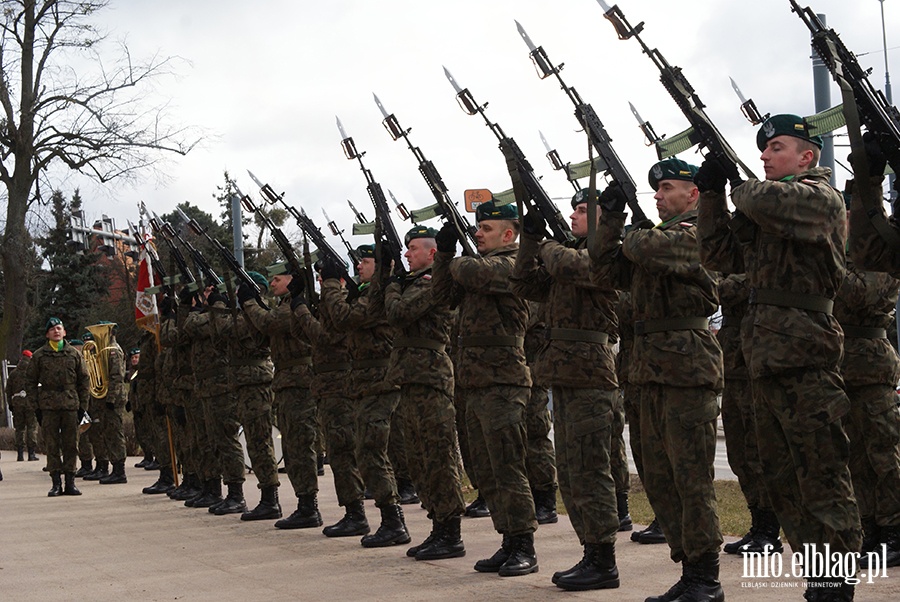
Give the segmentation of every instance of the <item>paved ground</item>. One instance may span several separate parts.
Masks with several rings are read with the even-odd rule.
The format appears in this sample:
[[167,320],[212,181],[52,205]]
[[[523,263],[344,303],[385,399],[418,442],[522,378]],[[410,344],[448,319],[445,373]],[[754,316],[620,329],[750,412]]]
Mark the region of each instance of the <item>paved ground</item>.
[[[536,536],[541,572],[529,576],[505,579],[472,571],[472,564],[494,552],[499,541],[488,519],[464,519],[463,532],[468,552],[466,558],[420,563],[404,556],[406,547],[364,551],[356,538],[330,540],[318,530],[278,531],[269,522],[245,523],[236,516],[215,517],[204,510],[186,508],[164,496],[141,496],[140,489],[154,482],[157,474],[131,468],[136,458],[129,461],[127,485],[106,486],[79,481],[82,497],[46,498],[51,481],[38,462],[16,463],[5,453],[1,464],[5,480],[0,483],[0,599],[13,602],[72,600],[108,601],[181,600],[405,600],[543,600],[547,599],[636,600],[665,591],[679,576],[679,568],[669,560],[667,546],[643,546],[629,542],[627,533],[621,533],[617,553],[622,582],[620,589],[566,594],[549,583],[552,572],[572,566],[581,556],[565,516],[556,525],[541,526]],[[802,600],[802,583],[789,579],[742,579],[742,560],[722,555],[722,578],[728,600],[764,601]],[[857,600],[890,601],[900,600],[900,568],[888,577],[858,587]],[[320,504],[327,524],[339,519],[331,478],[328,474],[320,480]],[[406,506],[407,521],[416,544],[430,528],[422,508]],[[259,500],[252,474],[246,483],[251,504]],[[286,511],[294,509],[289,487],[282,486]],[[377,510],[367,501],[370,522],[377,523]]]

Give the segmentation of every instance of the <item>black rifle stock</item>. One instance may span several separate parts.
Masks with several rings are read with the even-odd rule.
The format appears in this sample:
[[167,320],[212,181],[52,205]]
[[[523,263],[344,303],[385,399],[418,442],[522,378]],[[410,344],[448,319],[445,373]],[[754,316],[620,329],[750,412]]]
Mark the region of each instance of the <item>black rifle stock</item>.
[[[604,17],[611,22],[621,40],[626,40],[633,37],[638,41],[643,51],[660,71],[660,80],[693,128],[690,140],[706,150],[715,157],[737,165],[747,178],[757,179],[750,169],[743,163],[704,111],[705,106],[694,89],[683,74],[680,67],[671,66],[657,49],[652,49],[641,39],[639,34],[643,30],[644,22],[632,27],[618,6],[607,7],[602,0],[597,1],[605,11]],[[740,184],[740,177],[731,182],[732,187]]]
[[446,68],[444,68],[445,74],[450,81],[457,93],[457,100],[463,110],[469,115],[481,115],[486,125],[497,138],[500,143],[510,149],[516,164],[516,171],[527,198],[522,200],[539,213],[550,228],[553,238],[559,242],[564,243],[573,239],[570,227],[548,194],[543,188],[524,154],[514,139],[506,135],[499,124],[490,121],[485,112],[488,103],[480,105],[476,102],[468,88],[461,88]]

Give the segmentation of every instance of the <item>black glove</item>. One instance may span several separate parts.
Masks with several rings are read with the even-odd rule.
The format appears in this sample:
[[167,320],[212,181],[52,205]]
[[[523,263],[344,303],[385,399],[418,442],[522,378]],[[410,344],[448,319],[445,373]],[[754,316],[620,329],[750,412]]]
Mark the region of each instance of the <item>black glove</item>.
[[533,209],[529,209],[523,218],[522,225],[524,233],[533,236],[539,235],[543,237],[546,233],[546,222],[541,214],[537,211]]
[[127,412],[131,412],[132,410],[132,405],[130,400],[126,402],[125,407],[125,411]]
[[229,302],[227,297],[216,289],[214,288],[210,293],[207,298],[207,305],[211,307],[216,303],[220,302],[228,306]]
[[302,274],[291,272],[292,278],[287,287],[291,297],[295,297],[299,295],[305,294],[305,282]]
[[435,238],[436,245],[438,252],[442,252],[455,253],[457,245],[458,239],[456,231],[452,224],[447,221],[438,232]]
[[330,258],[328,258],[322,262],[320,274],[323,280],[330,279],[340,279],[342,276],[343,268],[337,262]]
[[113,411],[115,410],[115,406],[114,403],[110,402],[105,402],[105,405],[108,411]]
[[166,413],[164,405],[158,402],[153,402],[152,405],[153,415],[160,417],[165,416]]
[[[36,408],[34,411],[37,423],[40,425],[42,424],[42,411],[40,408]],[[79,421],[84,411],[80,409],[79,410]]]
[[651,220],[647,219],[643,219],[636,222],[632,222],[631,226],[633,231],[634,230],[653,229],[655,225]]
[[617,181],[613,180],[609,185],[599,196],[598,200],[600,207],[605,211],[624,213],[628,198]]
[[887,159],[879,144],[875,135],[870,132],[865,132],[863,136],[864,146],[866,156],[869,168],[869,175],[873,177],[879,177],[884,174],[887,163]]
[[247,302],[251,300],[256,298],[256,294],[250,286],[245,282],[241,282],[241,283],[236,292],[237,299],[239,304],[242,305]]
[[175,301],[172,297],[168,296],[164,296],[159,305],[159,309],[161,316],[168,318],[174,315],[175,307]]
[[290,305],[292,311],[297,309],[301,305],[306,305],[307,301],[305,291],[302,291],[294,296],[292,292],[292,295]]
[[175,422],[180,426],[184,427],[187,421],[186,416],[185,408],[181,406],[175,406],[173,411]]
[[186,306],[191,306],[194,295],[194,293],[186,286],[179,291],[178,295],[178,299],[180,304]]
[[83,420],[86,414],[86,410],[82,408],[79,407],[77,410],[77,414],[79,423]]
[[726,185],[729,181],[738,180],[738,173],[736,165],[730,160],[723,158],[709,155],[704,160],[693,180],[701,193],[712,191],[718,193],[724,193]]

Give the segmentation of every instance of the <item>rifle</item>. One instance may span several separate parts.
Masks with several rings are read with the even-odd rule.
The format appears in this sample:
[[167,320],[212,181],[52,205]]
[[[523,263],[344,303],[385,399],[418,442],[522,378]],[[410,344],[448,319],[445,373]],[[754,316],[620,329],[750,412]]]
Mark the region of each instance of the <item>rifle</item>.
[[745,117],[753,125],[761,125],[770,115],[771,113],[761,114],[752,98],[748,99],[746,98],[733,78],[729,77],[731,85],[735,93],[741,102],[740,108]]
[[296,274],[303,274],[305,268],[301,263],[296,254],[291,244],[281,229],[277,227],[271,219],[262,209],[256,205],[248,195],[243,194],[235,183],[235,189],[240,197],[240,201],[245,210],[251,213],[255,213],[260,216],[264,226],[269,229],[276,243],[289,266],[292,272]]
[[347,200],[348,204],[354,214],[357,224],[362,225],[366,225],[369,223],[365,216],[359,211],[356,208],[350,200]]
[[610,177],[617,182],[626,196],[628,205],[632,212],[634,222],[646,221],[647,217],[639,206],[637,198],[637,189],[634,181],[612,146],[610,136],[591,105],[583,101],[575,89],[566,85],[560,73],[564,66],[563,62],[554,67],[543,47],[536,47],[520,23],[516,21],[517,29],[529,49],[531,59],[537,69],[539,78],[544,79],[552,75],[556,77],[561,87],[575,106],[575,116],[582,127],[588,134],[591,143],[602,160],[600,167]]
[[367,182],[367,190],[374,207],[376,215],[380,218],[389,256],[393,262],[395,274],[404,274],[406,270],[402,262],[403,248],[402,242],[392,221],[389,208],[381,186],[374,178],[370,170],[364,166],[362,159],[366,152],[358,152],[352,137],[347,136],[339,118],[337,118],[337,126],[342,137],[341,145],[345,155],[349,160],[357,159]]
[[150,259],[153,272],[153,280],[159,279],[162,285],[150,287],[144,291],[151,295],[160,292],[165,296],[171,296],[172,292],[171,285],[175,283],[168,278],[166,272],[153,247],[149,246],[146,240],[142,240],[142,237],[138,235],[138,229],[128,220],[129,231],[133,234],[135,242],[145,251]]
[[[691,145],[696,144],[705,149],[714,157],[734,164],[742,170],[747,178],[757,179],[750,170],[740,159],[704,111],[705,106],[682,72],[681,68],[671,66],[657,49],[650,49],[639,36],[645,23],[641,22],[633,28],[617,5],[610,6],[603,0],[596,0],[604,11],[605,18],[611,22],[621,40],[636,38],[643,50],[660,71],[660,81],[672,97],[690,124],[691,129],[688,135]],[[733,188],[741,182],[742,178],[738,177],[731,181]]]
[[195,234],[203,236],[211,244],[217,249],[223,261],[241,282],[247,285],[254,294],[258,304],[264,309],[269,309],[262,298],[261,292],[259,287],[247,273],[231,252],[218,241],[208,234],[195,219],[189,217],[181,208],[176,206],[176,210]]
[[458,102],[463,110],[469,115],[480,114],[489,128],[501,144],[501,149],[504,144],[510,149],[516,164],[517,177],[513,178],[514,187],[519,179],[524,190],[522,202],[527,204],[541,215],[549,227],[555,240],[564,243],[573,239],[568,223],[564,220],[559,210],[541,185],[530,164],[514,139],[505,134],[499,124],[491,122],[485,114],[487,103],[480,105],[476,102],[468,88],[462,90],[445,66],[444,72],[456,92]]
[[384,118],[382,123],[394,141],[402,137],[419,164],[418,168],[436,201],[435,214],[440,215],[443,221],[452,225],[462,246],[464,256],[477,257],[477,243],[474,236],[475,228],[469,224],[465,217],[460,214],[455,204],[448,194],[448,190],[432,161],[426,159],[420,148],[413,145],[408,136],[411,128],[404,130],[400,125],[395,115],[387,112],[377,96],[373,94],[376,103]]
[[185,282],[186,286],[195,286],[199,291],[199,286],[189,268],[181,251],[174,243],[173,239],[177,239],[181,245],[187,248],[198,271],[206,277],[207,284],[214,286],[220,291],[224,291],[224,283],[198,250],[187,241],[173,228],[169,222],[164,222],[154,213],[150,223],[155,235],[160,236],[167,244]]
[[333,235],[337,236],[341,241],[347,250],[348,255],[354,265],[358,265],[360,261],[360,257],[357,252],[343,236],[343,230],[338,227],[335,221],[330,219],[324,208],[322,208],[322,213],[326,220],[328,228],[329,228]]
[[577,181],[577,177],[573,177],[574,174],[570,171],[570,163],[564,163],[561,158],[557,150],[552,148],[541,131],[539,130],[539,135],[543,145],[547,151],[546,156],[550,163],[554,171],[563,171],[566,175],[567,179],[573,186],[576,192],[581,189]]

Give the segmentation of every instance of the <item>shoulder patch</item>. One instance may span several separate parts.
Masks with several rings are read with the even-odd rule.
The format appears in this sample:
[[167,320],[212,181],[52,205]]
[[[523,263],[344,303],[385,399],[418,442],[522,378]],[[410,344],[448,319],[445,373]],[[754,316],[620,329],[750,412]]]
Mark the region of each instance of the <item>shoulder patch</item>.
[[679,225],[680,226],[683,228],[690,228],[695,226],[695,224],[694,223],[686,222],[680,222]]
[[420,278],[424,280],[430,280],[432,279],[432,275],[429,273],[425,274],[423,274]]
[[815,180],[807,179],[802,179],[801,182],[802,183],[813,186],[818,186],[819,182]]

